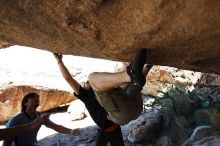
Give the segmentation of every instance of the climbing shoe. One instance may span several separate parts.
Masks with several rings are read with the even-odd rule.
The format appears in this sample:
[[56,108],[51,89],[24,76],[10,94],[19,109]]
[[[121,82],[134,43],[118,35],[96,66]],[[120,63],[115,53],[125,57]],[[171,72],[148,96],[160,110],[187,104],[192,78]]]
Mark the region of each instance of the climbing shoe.
[[140,49],[135,55],[129,66],[128,66],[126,70],[128,75],[129,75],[130,78],[132,83],[142,89],[143,86],[145,85],[146,81],[145,77],[143,73],[143,67],[146,62],[147,58],[146,57],[146,53],[147,53],[146,49]]

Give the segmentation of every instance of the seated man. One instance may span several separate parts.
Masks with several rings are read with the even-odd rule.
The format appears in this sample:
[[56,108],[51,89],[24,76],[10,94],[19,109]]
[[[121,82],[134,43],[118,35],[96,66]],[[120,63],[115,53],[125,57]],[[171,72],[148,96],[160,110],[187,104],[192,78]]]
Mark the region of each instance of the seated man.
[[[124,144],[120,126],[126,124],[130,121],[136,119],[141,113],[143,109],[143,103],[141,93],[142,88],[145,85],[146,79],[143,72],[144,65],[146,64],[146,49],[142,49],[137,52],[131,64],[127,67],[127,71],[120,72],[116,73],[93,73],[89,75],[89,80],[85,83],[85,87],[83,87],[72,77],[62,61],[62,54],[53,53],[58,63],[61,73],[64,78],[74,91],[75,96],[79,98],[85,105],[94,121],[99,127],[96,140],[96,146],[106,146],[109,141],[113,146],[123,146]],[[152,66],[148,65],[144,70],[148,73]],[[122,88],[121,86],[127,84],[127,88]]]
[[0,129],[0,140],[6,140],[14,137],[15,136],[16,136],[28,130],[34,129],[35,128],[41,124],[45,122],[45,119],[46,121],[49,117],[49,115],[43,115],[41,116],[35,120],[33,122],[21,125],[10,127],[11,128]]
[[[29,123],[33,121],[41,116],[41,113],[36,110],[39,105],[39,95],[35,93],[30,93],[26,95],[23,98],[21,105],[21,113],[17,114],[17,115],[10,119],[6,125],[6,128],[10,128],[11,127],[25,124]],[[34,128],[28,130],[10,139],[5,140],[3,143],[3,145],[8,146],[12,145],[21,146],[37,146],[38,144],[36,137],[37,137],[37,134],[42,124],[40,124]],[[48,119],[43,123],[43,124],[48,127],[53,129],[58,132],[66,134],[79,135],[80,133],[79,129],[70,129],[54,123]]]

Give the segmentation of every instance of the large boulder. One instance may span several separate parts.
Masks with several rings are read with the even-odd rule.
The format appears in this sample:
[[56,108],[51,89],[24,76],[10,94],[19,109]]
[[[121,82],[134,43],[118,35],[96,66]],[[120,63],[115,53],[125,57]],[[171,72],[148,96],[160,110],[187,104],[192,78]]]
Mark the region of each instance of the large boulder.
[[[165,91],[171,87],[174,86],[181,88],[184,88],[192,90],[195,88],[204,87],[208,87],[208,88],[212,87],[216,87],[220,86],[220,76],[212,73],[213,74],[207,73],[195,72],[187,70],[182,70],[177,68],[162,66],[154,66],[150,71],[147,76],[147,81],[144,87],[142,92],[146,94],[151,94],[149,95],[157,96],[159,95],[161,91]],[[216,91],[216,94],[213,94],[216,96],[220,93]]]
[[159,111],[153,110],[151,111],[149,111],[145,112],[136,119],[132,121],[128,124],[128,131],[129,135],[128,136],[128,140],[133,143],[136,143],[145,141],[145,142],[153,139],[157,136],[159,135],[160,131],[162,128],[163,122],[162,117]]
[[122,61],[130,61],[135,52],[141,47],[149,48],[150,52],[149,62],[153,64],[169,66],[196,71],[209,72],[220,74],[220,14],[220,0],[186,0],[182,1],[176,0],[145,0],[139,1],[129,0],[119,1],[97,0],[89,0],[85,1],[73,0],[40,1],[24,0],[11,1],[7,0],[0,0],[0,49],[14,44],[32,47],[47,50],[53,52],[61,52],[67,54],[86,56]]
[[75,100],[76,97],[66,91],[63,91],[55,89],[49,89],[44,87],[30,86],[19,86],[9,85],[7,86],[2,87],[4,88],[0,88],[0,118],[0,123],[8,120],[17,113],[21,111],[21,102],[23,98],[27,93],[34,92],[39,94],[40,98],[40,105],[38,108],[39,111],[45,111],[53,108],[58,107],[63,104],[69,103],[74,100]]
[[80,120],[86,117],[85,111],[86,113],[86,108],[84,104],[81,100],[77,99],[77,100],[72,101],[69,106],[67,110],[67,112],[69,115],[72,121],[76,120]]

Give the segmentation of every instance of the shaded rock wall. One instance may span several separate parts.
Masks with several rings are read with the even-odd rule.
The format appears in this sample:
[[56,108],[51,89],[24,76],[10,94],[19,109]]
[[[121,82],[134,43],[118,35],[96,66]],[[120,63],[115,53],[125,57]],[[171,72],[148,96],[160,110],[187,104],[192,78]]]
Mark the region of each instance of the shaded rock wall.
[[76,55],[93,57],[121,61],[129,61],[138,48],[145,47],[151,51],[149,62],[153,64],[170,66],[179,68],[205,72],[210,72],[220,74],[220,14],[220,0],[187,0],[183,1],[175,0],[146,0],[142,1],[126,0],[117,1],[101,0],[65,0],[43,1],[21,0],[14,1],[4,0],[0,0],[0,48],[6,47],[14,44],[28,46],[42,49],[54,52],[59,52]]

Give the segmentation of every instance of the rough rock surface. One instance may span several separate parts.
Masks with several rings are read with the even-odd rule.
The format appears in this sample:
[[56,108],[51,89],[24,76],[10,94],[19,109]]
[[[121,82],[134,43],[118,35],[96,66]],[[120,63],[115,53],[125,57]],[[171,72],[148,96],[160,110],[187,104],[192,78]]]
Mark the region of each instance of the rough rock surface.
[[219,134],[219,131],[218,131],[210,126],[199,126],[197,127],[196,127],[189,139],[182,144],[182,146],[188,146],[194,142],[202,140],[208,136],[209,137],[213,137]]
[[[85,128],[83,128],[84,133],[83,136],[80,137],[68,135],[58,133],[56,134],[51,135],[39,141],[39,145],[42,146],[61,146],[59,145],[66,146],[95,146],[96,135],[97,131],[97,127],[95,126],[89,126]],[[132,143],[128,141],[127,136],[127,129],[126,125],[125,127],[122,127],[123,138],[125,145],[126,146],[137,146],[136,144],[132,144]],[[107,145],[110,146],[110,144]]]
[[69,106],[67,110],[67,112],[69,115],[72,121],[76,120],[80,120],[86,117],[85,110],[86,112],[86,108],[84,104],[81,100],[77,99],[77,100],[72,101]]
[[162,117],[159,111],[153,110],[155,111],[151,110],[153,111],[146,112],[141,115],[136,119],[132,121],[128,124],[128,131],[129,135],[128,136],[128,140],[133,143],[137,143],[144,140],[144,141],[148,141],[156,137],[162,128],[163,123],[162,121]]
[[154,66],[150,71],[147,76],[147,81],[144,87],[142,92],[146,94],[149,94],[154,96],[158,96],[159,93],[166,90],[172,86],[176,86],[182,88],[190,88],[191,91],[195,88],[202,87],[219,87],[220,85],[220,77],[219,75],[206,73],[196,72],[169,67],[161,66]]
[[83,56],[87,56],[122,61],[129,61],[138,48],[147,47],[151,53],[149,62],[153,64],[169,66],[196,71],[208,72],[220,74],[220,14],[220,0],[187,0],[183,1],[175,0],[146,0],[142,1],[126,0],[117,1],[101,0],[68,0],[40,1],[26,0],[18,1],[0,0],[0,49],[14,44],[33,47],[50,51]]
[[22,99],[27,93],[32,92],[38,93],[40,96],[40,105],[38,108],[39,111],[45,111],[53,108],[58,107],[63,104],[69,103],[75,99],[76,97],[71,94],[68,92],[55,89],[50,89],[41,87],[31,86],[16,86],[12,85],[12,86],[9,85],[6,89],[4,85],[4,89],[0,88],[0,118],[0,122],[3,122],[8,120],[17,113],[21,111],[21,103]]
[[220,135],[216,135],[218,136],[213,136],[207,137],[207,138],[200,141],[196,142],[193,144],[191,145],[194,146],[218,146],[220,142]]

